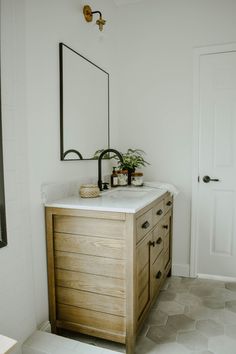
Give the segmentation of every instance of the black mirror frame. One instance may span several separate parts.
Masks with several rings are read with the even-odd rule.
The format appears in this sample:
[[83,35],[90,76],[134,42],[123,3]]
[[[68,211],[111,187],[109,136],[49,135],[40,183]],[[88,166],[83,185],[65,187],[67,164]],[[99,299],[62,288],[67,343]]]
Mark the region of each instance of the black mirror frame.
[[[62,42],[60,42],[59,45],[59,70],[60,92],[60,160],[63,161],[76,161],[97,160],[97,158],[83,158],[83,157],[80,152],[74,149],[69,149],[71,150],[64,151],[64,126],[63,122],[64,118],[63,109],[63,100],[64,96],[63,87],[63,47],[64,47],[70,50],[88,62],[92,65],[97,68],[103,72],[107,75],[108,85],[108,126],[107,124],[108,129],[107,134],[108,134],[107,139],[107,144],[108,144],[107,148],[110,148],[110,92],[109,94],[110,88],[110,77],[109,73],[104,70],[100,67],[73,49]],[[78,158],[69,159],[65,159],[66,155],[72,152],[78,156]]]
[[7,246],[8,242],[7,241],[6,218],[5,201],[4,182],[4,178],[3,157],[3,141],[2,132],[2,109],[1,88],[1,49],[0,51],[0,234],[1,232],[0,239],[0,248]]

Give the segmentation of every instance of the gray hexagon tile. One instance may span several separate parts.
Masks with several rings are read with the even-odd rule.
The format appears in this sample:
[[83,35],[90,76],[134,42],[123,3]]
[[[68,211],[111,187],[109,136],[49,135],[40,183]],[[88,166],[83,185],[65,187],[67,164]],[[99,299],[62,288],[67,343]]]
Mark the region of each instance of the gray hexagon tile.
[[150,311],[150,312],[147,318],[146,323],[149,325],[156,325],[161,326],[166,324],[168,317],[168,315],[162,311],[158,310],[154,308]]
[[196,325],[196,329],[200,332],[208,337],[223,335],[224,333],[224,326],[221,324],[213,320],[209,319],[207,320],[203,320],[197,321]]
[[176,293],[174,292],[168,291],[168,290],[166,291],[161,291],[158,297],[158,302],[161,301],[173,301],[175,299],[176,295]]
[[147,338],[158,344],[168,343],[171,342],[175,342],[176,340],[177,335],[177,331],[174,327],[170,325],[165,325],[167,326],[151,326],[148,331],[146,335]]
[[188,306],[190,307],[186,309],[185,314],[189,317],[196,320],[211,319],[215,319],[216,321],[219,317],[219,315],[220,311],[224,311],[225,310],[215,310],[199,305],[195,305],[197,306]]
[[212,296],[214,292],[214,288],[213,287],[201,286],[193,286],[195,287],[191,287],[190,292],[191,293],[199,297],[201,297]]
[[157,309],[169,315],[182,314],[184,313],[185,307],[185,306],[174,301],[166,301],[164,302],[162,301],[158,303]]
[[201,303],[201,299],[198,297],[190,293],[178,293],[176,296],[175,301],[181,304],[186,305],[192,305],[192,306],[196,305],[200,305]]
[[233,312],[229,311],[226,309],[224,310],[220,310],[218,311],[216,320],[221,323],[227,325],[236,325],[236,314]]
[[215,354],[235,354],[236,352],[236,341],[229,338],[225,336],[216,336],[218,337],[213,337],[209,338],[208,345],[208,349],[214,353]]
[[236,292],[236,283],[234,282],[230,283],[226,283],[225,285],[225,288],[231,291]]
[[193,350],[201,350],[208,349],[208,340],[206,337],[196,330],[192,330],[194,331],[190,331],[182,332],[178,333],[177,338],[177,342],[182,344],[183,345],[187,348]]
[[216,297],[217,297],[223,301],[227,301],[236,300],[236,292],[230,291],[229,289],[223,288],[215,288],[214,291],[213,296]]
[[234,301],[227,301],[225,304],[225,305],[228,310],[233,312],[236,313],[236,300],[232,300]]
[[176,328],[177,331],[182,330],[191,330],[195,328],[195,321],[192,319],[191,319],[185,315],[181,314],[177,315],[173,315],[168,317],[167,325],[169,325],[175,328]]
[[203,297],[202,300],[202,305],[208,308],[213,309],[224,309],[225,307],[225,302],[218,297],[213,297],[213,296],[211,297]]
[[225,335],[233,339],[236,339],[236,325],[226,325],[225,328]]
[[[176,343],[167,343],[155,346],[155,350],[151,351],[147,351],[141,354],[191,354],[191,352],[186,348],[180,344],[175,342]],[[137,354],[139,354],[138,352]]]

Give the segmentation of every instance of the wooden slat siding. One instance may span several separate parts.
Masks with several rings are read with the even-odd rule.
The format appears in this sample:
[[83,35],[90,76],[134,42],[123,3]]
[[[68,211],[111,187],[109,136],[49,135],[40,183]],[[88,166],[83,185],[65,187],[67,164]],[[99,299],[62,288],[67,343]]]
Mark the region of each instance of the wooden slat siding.
[[124,240],[95,237],[77,235],[61,233],[54,233],[54,244],[55,250],[59,251],[79,253],[83,254],[120,259],[125,259],[125,247]]
[[125,260],[115,260],[115,259],[99,257],[80,254],[63,252],[59,251],[55,251],[55,267],[61,269],[81,272],[86,273],[111,277],[115,278],[124,279],[125,277]]
[[125,232],[126,236],[126,289],[126,354],[132,354],[134,353],[136,337],[137,321],[136,322],[137,304],[137,297],[136,293],[137,285],[137,278],[136,255],[136,221],[133,214],[126,214],[126,228]]
[[51,212],[46,210],[45,219],[46,217],[46,233],[47,255],[47,263],[48,285],[49,307],[49,318],[50,320],[52,333],[56,333],[57,332],[56,325],[56,312],[55,291],[55,286],[54,265],[54,255],[53,234],[53,216]]
[[101,211],[85,210],[81,209],[65,208],[50,207],[46,207],[47,212],[52,213],[50,214],[54,215],[73,216],[100,219],[121,220],[125,221],[125,214],[120,212],[113,212]]
[[124,337],[125,331],[125,317],[116,316],[109,314],[98,312],[71,306],[61,304],[57,304],[57,316],[58,322],[64,321],[64,323],[68,322],[76,325],[81,325],[81,328],[85,327],[90,328],[94,331],[99,330],[104,334],[106,331],[108,335],[107,338],[108,340],[112,334],[117,336]]
[[78,307],[99,312],[107,313],[119,316],[125,316],[125,300],[120,298],[114,297],[98,294],[86,292],[78,290],[59,287],[56,287],[56,293],[57,303]]
[[119,239],[123,239],[125,231],[125,226],[123,221],[116,220],[96,219],[89,218],[83,217],[76,217],[70,216],[56,215],[54,218],[54,232],[61,233],[75,234],[80,235],[89,236],[114,238]]
[[56,282],[57,286],[66,287],[83,291],[87,291],[96,293],[101,294],[108,295],[120,298],[125,298],[125,279],[120,279],[114,278],[85,273],[64,270],[60,269],[56,269],[55,272]]

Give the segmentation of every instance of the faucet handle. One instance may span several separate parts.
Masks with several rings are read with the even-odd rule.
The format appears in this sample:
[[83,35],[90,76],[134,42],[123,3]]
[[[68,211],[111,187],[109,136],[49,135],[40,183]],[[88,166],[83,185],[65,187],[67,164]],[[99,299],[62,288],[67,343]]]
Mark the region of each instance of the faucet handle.
[[101,184],[103,185],[103,190],[108,190],[108,187],[109,183],[105,182]]

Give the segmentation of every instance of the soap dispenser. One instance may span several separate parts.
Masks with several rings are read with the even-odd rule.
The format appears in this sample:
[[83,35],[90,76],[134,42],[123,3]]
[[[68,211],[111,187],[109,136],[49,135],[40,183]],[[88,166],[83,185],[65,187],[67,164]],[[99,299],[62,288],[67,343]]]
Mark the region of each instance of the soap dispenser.
[[118,185],[118,175],[116,171],[116,167],[113,167],[113,170],[111,176],[111,187],[117,187]]

